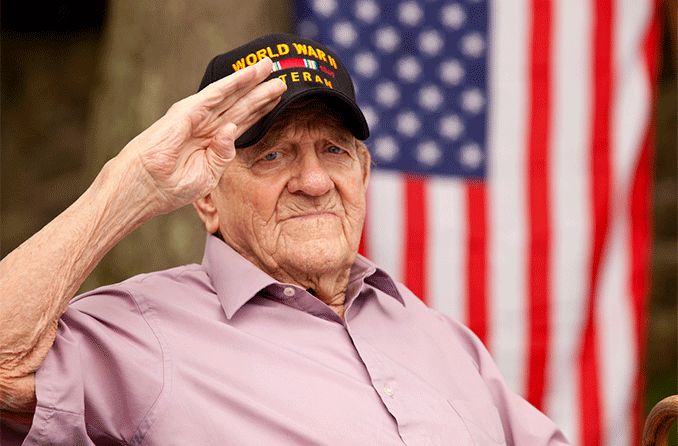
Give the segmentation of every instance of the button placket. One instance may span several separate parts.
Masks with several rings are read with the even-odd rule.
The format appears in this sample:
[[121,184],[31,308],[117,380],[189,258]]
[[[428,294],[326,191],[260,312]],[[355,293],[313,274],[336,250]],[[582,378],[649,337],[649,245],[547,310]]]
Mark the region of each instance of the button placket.
[[[370,343],[363,340],[358,335],[351,335],[354,343],[367,368],[373,383],[375,390],[381,388],[381,394],[387,396],[390,402],[386,406],[394,404],[397,401],[395,397],[395,392],[396,385],[392,370],[381,360],[378,352]],[[389,410],[395,416],[393,412],[393,408],[389,406]],[[364,351],[358,348],[359,343]],[[386,405],[386,400],[382,399],[384,402]]]

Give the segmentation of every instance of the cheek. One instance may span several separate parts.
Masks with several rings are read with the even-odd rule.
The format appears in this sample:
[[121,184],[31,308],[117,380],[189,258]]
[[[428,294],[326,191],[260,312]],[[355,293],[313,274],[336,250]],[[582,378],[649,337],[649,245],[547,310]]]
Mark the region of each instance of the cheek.
[[366,205],[366,189],[361,175],[353,175],[338,185],[340,189],[340,193],[348,218],[357,224],[361,224],[364,217]]
[[253,220],[262,224],[272,222],[280,192],[279,188],[273,185],[260,185],[255,189],[253,188],[249,197],[251,205],[251,209]]
[[258,178],[254,178],[242,182],[238,187],[238,199],[242,205],[245,212],[242,216],[248,224],[254,224],[255,228],[268,225],[274,221],[274,216],[279,198],[283,192],[285,185],[284,179],[269,179],[263,180]]

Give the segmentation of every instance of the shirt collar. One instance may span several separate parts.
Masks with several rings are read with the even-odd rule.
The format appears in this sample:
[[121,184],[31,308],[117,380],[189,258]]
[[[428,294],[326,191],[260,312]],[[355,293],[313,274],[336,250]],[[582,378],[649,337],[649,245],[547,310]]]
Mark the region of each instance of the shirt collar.
[[405,302],[397,288],[396,284],[388,274],[371,261],[358,253],[352,266],[349,281],[349,289],[353,283],[359,283],[363,281],[397,300],[405,307]]
[[264,288],[277,282],[277,281],[243,257],[227,244],[215,236],[209,234],[207,237],[202,265],[210,278],[224,311],[229,319],[248,301]]
[[[227,244],[215,236],[207,235],[202,265],[210,278],[226,316],[230,319],[242,306],[262,290],[272,285],[283,285],[243,257]],[[372,286],[395,298],[404,306],[404,301],[390,276],[365,257],[358,255],[351,269],[347,294],[349,294],[351,287],[362,287],[363,282]]]

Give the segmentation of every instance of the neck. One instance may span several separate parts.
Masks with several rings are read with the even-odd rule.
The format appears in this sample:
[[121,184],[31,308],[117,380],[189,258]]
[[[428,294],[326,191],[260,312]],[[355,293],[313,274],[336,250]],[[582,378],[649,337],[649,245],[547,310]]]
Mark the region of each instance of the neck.
[[343,318],[344,312],[345,297],[350,273],[350,265],[349,267],[328,273],[316,274],[310,274],[307,272],[294,271],[279,269],[272,271],[265,271],[270,275],[277,280],[281,282],[291,283],[306,289],[312,294],[327,305],[341,318]]
[[[236,244],[229,240],[227,243],[235,250],[260,269],[268,274],[279,282],[293,284],[310,291],[313,295],[331,308],[343,320],[345,299],[351,269],[356,253],[349,259],[334,259],[329,262],[317,259],[298,262],[291,261],[287,264],[279,263],[270,255],[256,255],[248,250],[243,249]],[[319,266],[328,264],[332,262],[333,266]]]

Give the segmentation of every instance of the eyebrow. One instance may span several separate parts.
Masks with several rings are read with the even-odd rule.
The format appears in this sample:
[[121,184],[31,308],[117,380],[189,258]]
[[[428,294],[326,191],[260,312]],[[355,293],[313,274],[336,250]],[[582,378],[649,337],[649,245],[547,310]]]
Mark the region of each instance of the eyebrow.
[[353,140],[350,137],[339,132],[333,132],[331,136],[331,137],[339,143],[347,147],[342,147],[345,148],[350,148],[348,147],[353,145],[352,144]]
[[253,146],[248,149],[245,154],[247,160],[251,160],[257,157],[262,153],[272,148],[275,144],[267,140],[263,139],[257,143]]
[[[271,135],[267,135],[261,140],[253,146],[248,149],[245,155],[248,160],[252,160],[268,150],[273,148],[280,144],[284,144],[288,142],[281,138],[282,132],[278,131]],[[324,141],[331,142],[333,141],[339,144],[345,149],[355,149],[355,148],[350,137],[337,129],[332,129],[331,133]]]

